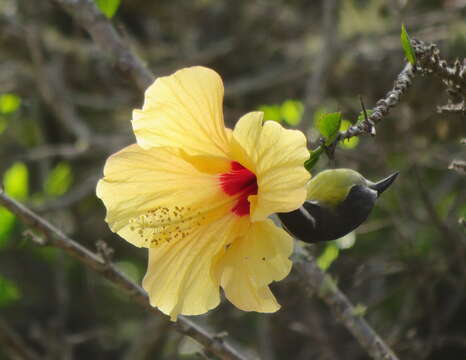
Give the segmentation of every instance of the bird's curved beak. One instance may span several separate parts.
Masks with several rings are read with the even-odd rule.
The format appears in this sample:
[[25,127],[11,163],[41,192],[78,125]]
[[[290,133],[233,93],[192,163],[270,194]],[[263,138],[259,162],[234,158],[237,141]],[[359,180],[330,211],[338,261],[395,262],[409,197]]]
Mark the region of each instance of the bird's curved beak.
[[396,172],[378,182],[370,184],[369,187],[370,188],[376,191],[378,196],[382,193],[394,182],[397,177],[399,173],[400,172]]

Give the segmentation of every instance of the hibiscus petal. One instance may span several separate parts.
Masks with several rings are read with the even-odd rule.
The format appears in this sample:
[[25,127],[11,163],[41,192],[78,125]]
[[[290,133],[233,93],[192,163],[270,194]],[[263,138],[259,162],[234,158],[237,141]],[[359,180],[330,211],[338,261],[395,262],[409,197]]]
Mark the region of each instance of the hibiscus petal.
[[306,200],[306,184],[310,177],[309,173],[304,169],[304,161],[309,158],[309,153],[306,147],[306,140],[302,132],[295,130],[287,130],[275,121],[268,121],[263,124],[263,112],[252,112],[243,116],[236,125],[233,132],[232,149],[234,159],[255,173],[257,177],[258,189],[257,195],[249,197],[252,221],[261,221],[271,214],[277,212],[288,212],[296,209]]
[[144,148],[164,146],[182,148],[191,155],[209,155],[225,157],[229,151],[229,140],[230,132],[226,130],[224,124],[222,106],[224,90],[221,78],[214,70],[198,66],[179,70],[170,76],[158,78],[146,91],[144,104],[142,110],[134,110],[132,124],[139,145]]
[[[231,199],[219,188],[217,175],[200,171],[197,157],[191,164],[189,156],[175,149],[165,148],[155,148],[145,150],[136,145],[130,145],[108,159],[104,169],[104,178],[100,180],[97,186],[97,196],[102,199],[107,209],[106,220],[113,231],[135,245],[148,247],[157,246],[161,240],[169,240],[175,237],[186,237],[198,227],[226,213],[231,205]],[[209,170],[214,173],[224,171],[229,168],[231,162],[216,160],[203,159],[211,164]]]
[[270,219],[266,221],[251,223],[246,234],[237,238],[225,249],[219,254],[213,268],[213,272],[223,289],[228,300],[240,309],[245,311],[274,312],[280,307],[268,286],[273,281],[279,281],[289,274],[292,264],[288,257],[292,254],[293,244],[292,238],[282,229],[274,225]]
[[164,313],[170,316],[174,322],[179,314],[188,315],[196,315],[204,313],[218,305],[220,300],[219,295],[219,283],[211,274],[212,262],[216,255],[225,244],[229,242],[233,236],[232,230],[236,220],[234,216],[230,215],[197,229],[194,233],[185,239],[163,244],[159,247],[150,249],[148,269],[143,282],[143,287],[149,294],[151,305],[158,308]]

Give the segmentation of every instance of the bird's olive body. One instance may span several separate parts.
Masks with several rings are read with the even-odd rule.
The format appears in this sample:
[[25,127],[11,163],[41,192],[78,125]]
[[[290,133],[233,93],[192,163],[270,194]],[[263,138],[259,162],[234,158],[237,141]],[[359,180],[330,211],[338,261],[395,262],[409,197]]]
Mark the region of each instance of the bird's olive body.
[[[322,177],[310,182],[310,193],[318,199],[322,192],[315,193],[315,188],[321,188],[329,194],[340,193],[344,196],[340,201],[327,202],[321,196],[319,200],[310,198],[297,210],[287,213],[279,213],[278,215],[285,229],[293,236],[305,242],[311,243],[338,239],[355,229],[366,220],[375,204],[379,195],[391,185],[396,177],[397,173],[377,183],[368,181],[354,171],[346,169],[338,169],[334,170],[327,170]],[[340,177],[333,182],[332,176]],[[348,189],[341,189],[342,183]],[[352,176],[351,182],[346,176]],[[346,177],[343,182],[342,177]]]

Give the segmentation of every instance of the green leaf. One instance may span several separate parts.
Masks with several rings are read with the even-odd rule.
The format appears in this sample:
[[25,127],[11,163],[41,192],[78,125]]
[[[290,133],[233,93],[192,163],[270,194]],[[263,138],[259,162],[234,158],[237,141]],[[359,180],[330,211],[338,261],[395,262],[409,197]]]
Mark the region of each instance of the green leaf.
[[114,16],[120,5],[120,0],[95,0],[98,7],[105,15],[106,17],[110,19]]
[[301,121],[304,109],[304,107],[301,101],[293,100],[287,100],[282,103],[280,109],[281,115],[284,121],[288,124],[292,126],[298,125]]
[[411,44],[411,41],[404,25],[403,23],[401,29],[401,34],[400,39],[401,37],[401,43],[406,57],[409,62],[414,66],[416,65],[416,56],[413,48]]
[[72,184],[73,178],[72,171],[70,165],[66,162],[60,162],[49,173],[45,182],[45,194],[52,196],[60,196],[67,192]]
[[1,207],[0,208],[0,249],[4,248],[7,244],[9,239],[9,237],[14,228],[15,222],[15,216],[5,208]]
[[320,145],[319,147],[312,151],[310,151],[310,158],[307,160],[306,160],[304,165],[307,171],[308,169],[309,173],[311,170],[315,165],[318,161],[323,151],[323,149]]
[[339,254],[339,250],[337,246],[333,243],[329,243],[326,247],[323,252],[317,259],[317,266],[324,271],[328,269],[333,262],[337,259]]
[[[345,140],[339,142],[340,147],[344,148],[345,149],[354,149],[359,143],[359,138],[355,136]],[[340,128],[340,131],[345,131],[352,125],[350,121],[346,120],[342,120]]]
[[28,193],[28,170],[25,164],[20,162],[16,162],[4,173],[3,182],[5,193],[14,198],[19,200],[23,200],[27,197]]
[[7,129],[8,121],[7,117],[0,115],[0,134],[1,134],[5,131],[6,127]]
[[281,109],[279,105],[261,105],[258,109],[264,113],[264,120],[271,120],[279,122],[281,122]]
[[[28,195],[28,170],[25,164],[20,162],[16,162],[5,173],[3,177],[3,184],[5,193],[14,198],[20,200],[26,199]],[[0,248],[4,248],[7,243],[10,235],[14,227],[16,217],[6,209],[0,206]]]
[[326,140],[326,144],[330,144],[334,140],[337,135],[340,128],[342,118],[340,111],[335,113],[323,113],[318,117],[316,127]]
[[4,277],[0,275],[0,307],[3,307],[9,305],[13,302],[20,299],[21,298],[21,294],[18,288],[15,284]]
[[0,95],[0,114],[10,114],[16,111],[19,107],[21,103],[21,99],[16,95],[12,93],[7,93]]

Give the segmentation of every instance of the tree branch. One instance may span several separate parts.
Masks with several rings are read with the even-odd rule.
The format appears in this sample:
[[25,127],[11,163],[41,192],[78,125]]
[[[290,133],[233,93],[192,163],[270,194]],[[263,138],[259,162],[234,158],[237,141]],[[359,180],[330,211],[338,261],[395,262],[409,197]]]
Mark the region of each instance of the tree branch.
[[412,40],[412,44],[418,61],[415,68],[408,62],[395,80],[393,88],[381,99],[377,102],[375,107],[370,111],[370,115],[364,120],[359,123],[352,126],[345,131],[339,133],[335,140],[328,148],[331,154],[339,142],[354,136],[375,134],[374,127],[378,123],[389,113],[390,109],[399,103],[403,94],[411,84],[416,74],[430,75],[433,74],[439,77],[447,88],[447,92],[455,103],[451,103],[438,108],[438,112],[449,112],[466,113],[465,103],[466,93],[466,61],[455,61],[454,66],[449,66],[445,60],[440,59],[438,47],[434,44],[427,44],[418,40]]
[[34,352],[24,341],[4,320],[0,318],[0,342],[7,348],[5,349],[10,351],[12,355],[14,354],[16,358],[26,360],[38,360],[40,359],[39,355]]
[[422,74],[427,75],[434,75],[441,79],[447,90],[449,97],[449,104],[437,107],[438,112],[444,112],[461,113],[466,114],[466,60],[456,60],[453,65],[449,65],[446,61],[440,58],[440,52],[438,48],[435,44],[427,44],[421,41],[413,39],[412,43],[418,62],[417,66]]
[[57,3],[67,12],[71,15],[76,22],[91,35],[95,43],[99,45],[103,50],[111,54],[115,59],[119,68],[123,71],[129,73],[139,88],[143,91],[153,82],[154,76],[147,68],[139,57],[131,51],[127,44],[122,39],[112,24],[100,11],[95,4],[93,0],[53,0]]
[[379,122],[389,113],[390,109],[399,103],[403,94],[411,84],[415,74],[414,70],[411,64],[407,63],[396,79],[393,87],[385,96],[377,102],[375,107],[369,112],[370,114],[366,119],[359,123],[352,126],[345,131],[340,133],[333,145],[335,145],[339,142],[352,137],[361,135],[372,134],[373,128]]
[[345,326],[367,352],[374,360],[399,360],[395,354],[362,317],[348,299],[339,289],[331,277],[323,272],[317,265],[313,257],[310,257],[304,261],[301,261],[295,264],[297,271],[308,290],[315,291],[322,300],[330,307],[337,317]]
[[[144,290],[116,268],[112,263],[107,261],[97,254],[92,252],[67,236],[62,232],[44,219],[30,210],[20,203],[6,195],[0,187],[0,204],[4,206],[19,217],[24,223],[33,228],[44,235],[49,245],[59,248],[63,250],[86,266],[102,276],[120,288],[126,291],[135,302],[153,313],[160,315],[159,311],[150,305],[148,297]],[[173,324],[174,328],[179,332],[192,338],[200,343],[209,351],[213,353],[222,359],[229,360],[245,360],[248,358],[234,347],[219,337],[212,334],[197,324],[183,316],[179,316],[177,322]]]

